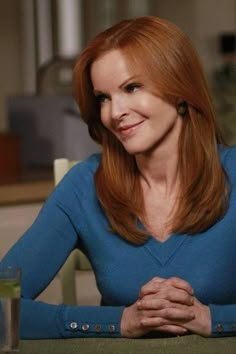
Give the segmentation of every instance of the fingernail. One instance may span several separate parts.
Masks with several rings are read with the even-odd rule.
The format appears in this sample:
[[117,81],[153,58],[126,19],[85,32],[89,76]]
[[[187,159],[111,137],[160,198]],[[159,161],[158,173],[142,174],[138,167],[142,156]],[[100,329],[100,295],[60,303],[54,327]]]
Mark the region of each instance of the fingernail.
[[186,332],[187,334],[187,329],[180,329],[182,330],[178,332],[180,333],[177,334],[177,337],[181,337],[180,336],[185,334]]

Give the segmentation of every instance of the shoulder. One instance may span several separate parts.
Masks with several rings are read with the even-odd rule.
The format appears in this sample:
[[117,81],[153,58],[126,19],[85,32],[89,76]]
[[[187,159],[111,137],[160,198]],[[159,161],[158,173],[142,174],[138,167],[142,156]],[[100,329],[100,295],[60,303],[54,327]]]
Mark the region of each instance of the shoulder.
[[93,154],[86,159],[82,161],[78,161],[78,163],[74,165],[71,169],[68,174],[71,178],[80,174],[84,175],[84,173],[88,173],[94,175],[100,163],[101,159],[101,154],[97,153],[98,154]]
[[99,165],[101,158],[101,154],[93,154],[87,158],[87,159],[77,163],[70,169],[52,192],[50,200],[60,204],[71,208],[71,211],[75,204],[82,200],[88,200],[90,195],[93,199],[96,193],[94,182],[94,175]]
[[57,187],[57,190],[65,189],[78,190],[83,191],[85,188],[87,192],[87,190],[94,187],[94,175],[98,167],[101,160],[101,154],[93,154],[86,159],[82,161],[78,161],[66,174]]
[[221,163],[225,170],[229,176],[231,178],[236,181],[236,146],[229,147],[219,146],[219,154]]

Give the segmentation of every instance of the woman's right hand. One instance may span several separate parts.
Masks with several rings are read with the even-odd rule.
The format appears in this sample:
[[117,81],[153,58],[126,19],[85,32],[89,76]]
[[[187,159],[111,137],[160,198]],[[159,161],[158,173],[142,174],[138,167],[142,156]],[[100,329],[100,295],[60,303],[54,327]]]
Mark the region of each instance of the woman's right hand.
[[[125,308],[121,320],[121,332],[122,336],[130,338],[140,337],[152,331],[159,331],[168,328],[170,332],[177,335],[183,335],[187,330],[180,325],[193,320],[194,316],[191,307],[193,303],[193,291],[186,281],[176,278],[165,279],[156,277],[141,288],[139,298],[135,303],[130,306]],[[150,306],[142,306],[142,298],[149,302]],[[150,318],[152,323],[151,327],[146,325],[147,321],[150,322]]]

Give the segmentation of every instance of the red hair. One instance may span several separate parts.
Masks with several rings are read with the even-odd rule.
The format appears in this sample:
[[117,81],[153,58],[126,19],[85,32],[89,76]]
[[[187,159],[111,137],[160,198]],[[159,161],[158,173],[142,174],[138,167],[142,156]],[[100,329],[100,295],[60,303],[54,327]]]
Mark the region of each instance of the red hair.
[[164,100],[175,105],[178,100],[186,101],[188,108],[187,113],[183,118],[183,128],[180,136],[178,149],[180,178],[181,197],[171,222],[171,228],[173,232],[194,234],[205,230],[215,223],[224,215],[228,204],[228,190],[224,171],[220,163],[218,155],[218,144],[224,144],[215,119],[215,113],[206,80],[198,57],[188,37],[175,25],[165,20],[149,16],[125,20],[97,35],[78,58],[74,73],[75,96],[79,105],[82,117],[87,124],[91,137],[103,146],[102,159],[95,176],[95,181],[97,194],[110,222],[112,230],[129,241],[138,244],[145,242],[148,234],[137,227],[137,219],[145,219],[144,203],[139,179],[139,175],[134,156],[129,155],[118,140],[102,125],[100,118],[100,109],[94,96],[90,75],[91,65],[99,57],[111,50],[118,49],[124,54],[131,67],[141,67],[146,78],[153,88]]

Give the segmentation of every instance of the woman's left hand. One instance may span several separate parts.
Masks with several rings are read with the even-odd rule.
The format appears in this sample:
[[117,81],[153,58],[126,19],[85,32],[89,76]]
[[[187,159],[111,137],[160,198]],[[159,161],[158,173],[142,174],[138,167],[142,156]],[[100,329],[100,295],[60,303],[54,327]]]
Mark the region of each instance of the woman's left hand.
[[197,298],[194,298],[194,302],[192,306],[191,307],[195,315],[194,319],[188,322],[180,322],[173,320],[173,323],[165,326],[165,325],[159,327],[158,330],[161,331],[168,332],[172,332],[173,325],[176,326],[176,325],[180,326],[184,328],[188,331],[192,333],[200,335],[204,337],[209,337],[211,333],[211,319],[209,307],[199,302]]
[[193,311],[195,314],[195,318],[189,322],[184,323],[184,328],[185,328],[191,332],[200,335],[204,337],[209,337],[211,333],[211,319],[210,310],[208,306],[203,304],[195,297],[194,298],[194,302],[192,306]]
[[[155,310],[155,316],[151,317],[147,316],[142,326],[153,327],[153,323],[165,323],[156,327],[156,330],[166,332],[175,333],[177,327],[175,326],[184,328],[192,333],[207,337],[211,334],[211,319],[209,307],[200,303],[196,297],[192,296],[192,303],[190,304],[179,300],[179,296],[170,296],[169,294],[178,294],[178,292],[174,292],[169,288],[176,289],[176,283],[178,287],[179,292],[183,283],[184,291],[188,290],[183,280],[176,278],[164,279],[160,278],[156,278],[151,281],[141,290],[139,298],[138,307],[141,311],[151,311]],[[186,311],[186,304],[193,314],[193,319],[189,320],[184,320],[184,317],[180,315]],[[165,299],[168,303],[161,310],[159,305]],[[154,291],[156,284],[155,284],[159,279],[159,287]]]

